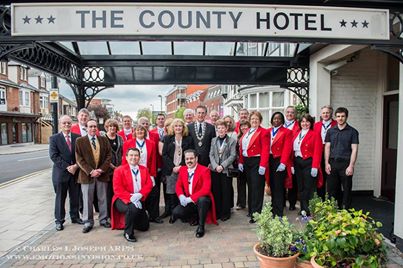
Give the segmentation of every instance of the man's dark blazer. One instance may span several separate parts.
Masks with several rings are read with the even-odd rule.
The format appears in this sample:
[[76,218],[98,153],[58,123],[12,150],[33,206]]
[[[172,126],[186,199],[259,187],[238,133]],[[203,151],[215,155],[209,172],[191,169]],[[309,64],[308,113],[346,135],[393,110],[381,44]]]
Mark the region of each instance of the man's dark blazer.
[[[171,175],[174,167],[173,160],[174,162],[175,144],[175,135],[169,135],[165,136],[164,135],[162,156],[163,162],[162,174],[165,175]],[[185,165],[184,154],[185,151],[189,149],[195,149],[192,137],[190,136],[184,136],[182,139],[182,145],[181,143],[182,151],[182,159],[180,165]]]
[[67,182],[71,178],[72,174],[67,171],[67,167],[71,165],[76,163],[75,154],[74,148],[75,148],[76,139],[81,136],[76,134],[71,133],[71,137],[72,151],[70,151],[65,139],[63,132],[61,132],[51,136],[49,140],[49,153],[50,157],[54,164],[53,163],[52,181],[55,183],[63,182]]
[[202,146],[198,145],[199,141],[196,134],[195,129],[195,124],[197,125],[196,123],[192,123],[188,125],[189,133],[193,140],[196,151],[198,154],[198,162],[202,165],[207,166],[210,164],[209,151],[210,153],[211,143],[212,139],[216,136],[216,131],[214,126],[206,122],[204,123],[206,124],[204,136],[202,140]]

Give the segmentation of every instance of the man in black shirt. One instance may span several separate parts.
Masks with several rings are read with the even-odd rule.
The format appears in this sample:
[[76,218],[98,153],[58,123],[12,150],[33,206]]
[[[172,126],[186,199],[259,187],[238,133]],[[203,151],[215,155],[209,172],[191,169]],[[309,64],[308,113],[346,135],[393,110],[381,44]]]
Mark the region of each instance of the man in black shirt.
[[[340,208],[350,209],[351,203],[352,178],[357,157],[359,140],[359,135],[357,130],[347,124],[348,110],[342,106],[336,109],[335,113],[337,124],[327,132],[325,140],[325,163],[326,173],[328,174],[327,191],[330,197],[334,197],[337,201]],[[342,186],[343,192],[341,189]]]

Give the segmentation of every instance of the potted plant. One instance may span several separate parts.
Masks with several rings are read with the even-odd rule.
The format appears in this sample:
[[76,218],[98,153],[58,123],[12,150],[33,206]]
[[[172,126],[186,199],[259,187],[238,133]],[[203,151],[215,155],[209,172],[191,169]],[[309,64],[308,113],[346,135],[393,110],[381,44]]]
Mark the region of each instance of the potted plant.
[[311,262],[314,267],[380,267],[386,259],[386,251],[383,242],[383,236],[376,231],[382,224],[375,221],[366,213],[351,209],[349,210],[337,210],[313,219],[307,223],[305,232],[306,236],[306,251],[305,258],[311,257]]
[[260,262],[260,267],[293,268],[295,264],[298,253],[295,244],[298,234],[295,230],[295,227],[290,223],[286,217],[273,217],[271,203],[269,202],[264,205],[261,213],[254,213],[253,216],[257,226],[257,234],[259,241],[254,247],[254,251]]

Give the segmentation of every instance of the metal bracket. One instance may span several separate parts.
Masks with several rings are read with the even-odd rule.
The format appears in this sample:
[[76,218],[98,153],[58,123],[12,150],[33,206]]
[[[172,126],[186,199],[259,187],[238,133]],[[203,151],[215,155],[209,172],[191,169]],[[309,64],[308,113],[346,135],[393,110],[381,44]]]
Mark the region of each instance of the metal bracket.
[[305,108],[309,109],[309,69],[307,68],[289,68],[287,72],[287,82],[288,84],[287,89],[288,89],[296,95],[301,101]]

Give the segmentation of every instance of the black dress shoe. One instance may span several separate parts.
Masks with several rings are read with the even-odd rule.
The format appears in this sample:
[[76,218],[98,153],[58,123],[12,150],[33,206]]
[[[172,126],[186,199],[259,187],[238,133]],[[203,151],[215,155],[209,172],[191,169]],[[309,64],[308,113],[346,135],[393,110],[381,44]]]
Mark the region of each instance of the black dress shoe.
[[135,236],[133,234],[129,235],[128,233],[124,233],[124,238],[129,242],[137,242],[137,240]]
[[157,223],[158,224],[162,224],[163,222],[163,220],[159,217],[158,217],[154,219],[150,219],[149,222]]
[[196,237],[199,238],[203,237],[205,233],[204,226],[198,226],[197,230],[196,231]]
[[169,217],[171,214],[172,213],[164,212],[159,218],[163,219],[164,218]]
[[251,224],[255,223],[256,221],[254,219],[250,219],[249,222]]
[[175,223],[176,219],[177,221],[176,217],[175,217],[172,215],[171,214],[169,221],[170,225],[171,224]]
[[83,233],[87,233],[91,231],[93,227],[91,226],[84,226],[83,230],[82,231]]
[[64,228],[63,224],[61,223],[56,223],[56,230],[58,231],[62,231]]
[[80,224],[80,225],[84,224],[84,221],[82,219],[78,218],[74,219],[71,219],[71,222],[74,224]]
[[249,213],[245,216],[250,217],[251,217],[251,213]]
[[190,219],[189,222],[190,226],[194,226],[198,225],[198,220],[196,219]]
[[105,223],[100,223],[100,225],[106,228],[111,228],[111,224],[108,222],[103,222]]

